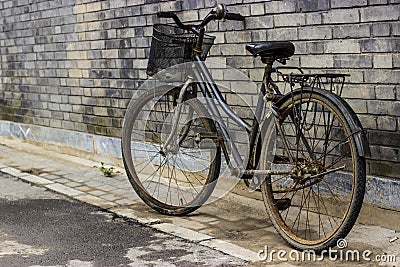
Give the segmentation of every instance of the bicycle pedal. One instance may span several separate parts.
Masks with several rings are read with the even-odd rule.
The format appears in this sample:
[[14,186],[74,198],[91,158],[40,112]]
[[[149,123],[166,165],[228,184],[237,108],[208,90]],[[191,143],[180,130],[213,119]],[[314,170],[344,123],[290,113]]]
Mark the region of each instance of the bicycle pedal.
[[277,205],[278,210],[283,211],[287,209],[291,206],[291,199],[287,198],[284,198],[280,199],[276,199],[274,200],[275,202],[276,207]]
[[195,137],[195,142],[199,143],[203,140],[206,139],[210,139],[220,141],[224,140],[217,134],[219,133],[213,132],[200,132],[202,133],[197,133]]

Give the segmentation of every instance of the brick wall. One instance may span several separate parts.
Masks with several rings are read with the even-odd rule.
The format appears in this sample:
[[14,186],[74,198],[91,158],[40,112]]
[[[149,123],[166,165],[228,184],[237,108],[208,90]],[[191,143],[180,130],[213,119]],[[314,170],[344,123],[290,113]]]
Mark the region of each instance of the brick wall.
[[[119,137],[125,108],[134,91],[147,76],[145,72],[153,23],[160,21],[153,15],[158,10],[176,11],[183,21],[199,20],[215,5],[215,0],[183,1],[132,0],[106,1],[74,0],[43,1],[23,0],[6,1],[2,0],[0,4],[0,120],[4,120],[109,136]],[[272,1],[225,0],[230,12],[238,12],[247,17],[245,22],[227,22],[211,23],[207,29],[217,36],[216,44],[211,50],[209,59],[238,68],[255,81],[261,80],[262,66],[260,61],[249,56],[244,47],[245,42],[270,40],[292,40],[296,47],[296,54],[288,64],[309,70],[322,68],[351,74],[343,94],[359,116],[364,127],[368,130],[373,158],[368,161],[369,174],[400,178],[400,56],[399,25],[400,1],[396,0],[295,0]]]

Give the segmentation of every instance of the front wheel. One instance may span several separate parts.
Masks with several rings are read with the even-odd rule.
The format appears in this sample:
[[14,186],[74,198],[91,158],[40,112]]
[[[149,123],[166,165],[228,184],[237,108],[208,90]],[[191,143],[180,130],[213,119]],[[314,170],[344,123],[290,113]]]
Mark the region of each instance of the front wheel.
[[[200,142],[195,138],[202,132],[218,134],[216,128],[207,111],[200,101],[187,93],[182,104],[177,104],[177,99],[180,89],[163,86],[145,92],[137,99],[131,102],[125,115],[122,139],[122,152],[125,169],[128,177],[134,189],[141,199],[152,208],[161,213],[171,215],[183,215],[192,212],[198,208],[208,199],[214,188],[219,175],[221,156],[220,146],[216,140],[205,139]],[[174,121],[176,121],[176,132],[171,136]],[[178,109],[181,111],[179,116],[175,115]]]
[[[362,205],[365,189],[366,173],[365,158],[360,156],[348,117],[358,121],[355,113],[340,101],[332,101],[336,96],[318,90],[304,89],[301,93],[295,94],[282,103],[279,107],[279,117],[276,122],[276,150],[272,168],[291,170],[288,175],[271,176],[266,178],[261,187],[267,212],[274,226],[278,232],[292,247],[302,250],[313,250],[318,251],[335,246],[338,240],[345,237],[354,225]],[[264,159],[269,151],[264,148]],[[262,162],[266,166],[271,164],[267,162]]]

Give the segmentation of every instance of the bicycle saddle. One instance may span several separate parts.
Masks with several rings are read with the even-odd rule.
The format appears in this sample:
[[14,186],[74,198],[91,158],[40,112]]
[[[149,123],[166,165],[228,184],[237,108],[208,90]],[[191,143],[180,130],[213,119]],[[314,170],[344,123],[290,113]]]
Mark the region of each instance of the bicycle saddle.
[[290,42],[286,41],[265,41],[267,42],[263,42],[254,44],[248,44],[246,45],[246,49],[255,57],[259,55],[262,58],[272,57],[277,59],[284,58],[288,58],[294,55],[295,49],[294,45]]

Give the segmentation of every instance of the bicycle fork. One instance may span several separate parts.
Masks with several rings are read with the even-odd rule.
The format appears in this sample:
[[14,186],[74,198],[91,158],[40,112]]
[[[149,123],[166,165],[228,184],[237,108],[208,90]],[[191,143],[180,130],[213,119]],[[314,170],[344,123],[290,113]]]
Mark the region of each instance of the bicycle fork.
[[193,78],[189,76],[188,78],[182,87],[179,93],[179,95],[177,101],[177,107],[173,115],[172,122],[172,128],[170,133],[167,139],[161,148],[161,151],[166,152],[170,151],[174,151],[179,145],[173,141],[177,135],[176,134],[178,126],[178,122],[182,111],[182,107],[183,99],[185,93],[190,84],[193,82]]

